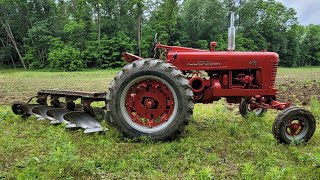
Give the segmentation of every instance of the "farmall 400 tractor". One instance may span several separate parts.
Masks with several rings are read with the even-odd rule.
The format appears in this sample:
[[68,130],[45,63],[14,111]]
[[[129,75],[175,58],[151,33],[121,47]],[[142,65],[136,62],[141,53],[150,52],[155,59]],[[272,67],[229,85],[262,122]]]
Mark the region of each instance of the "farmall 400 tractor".
[[[115,77],[109,87],[109,92],[96,93],[88,92],[45,90],[39,91],[36,100],[37,104],[30,104],[31,100],[27,103],[17,102],[13,103],[12,108],[13,112],[24,117],[34,115],[40,119],[49,119],[52,124],[65,123],[67,128],[75,129],[84,128],[86,133],[102,131],[103,127],[94,117],[101,115],[105,117],[106,121],[123,133],[126,137],[133,138],[141,136],[146,136],[155,140],[167,140],[174,139],[181,134],[192,117],[194,103],[211,103],[224,97],[228,103],[240,103],[239,108],[241,115],[245,117],[250,111],[260,117],[269,109],[282,110],[275,119],[272,129],[275,138],[280,142],[286,144],[300,142],[307,142],[312,136],[316,127],[315,117],[307,110],[300,107],[290,107],[289,103],[281,103],[276,100],[275,82],[279,59],[278,53],[270,52],[235,52],[235,37],[234,16],[231,12],[231,26],[228,33],[228,51],[215,51],[216,42],[210,42],[211,51],[182,47],[162,45],[155,37],[154,52],[155,58],[147,59],[128,53],[124,53],[124,58],[128,63]],[[94,108],[89,105],[95,101],[102,101],[106,104],[101,108]],[[75,105],[76,99],[81,99],[81,104]],[[60,100],[64,98],[64,103]]]

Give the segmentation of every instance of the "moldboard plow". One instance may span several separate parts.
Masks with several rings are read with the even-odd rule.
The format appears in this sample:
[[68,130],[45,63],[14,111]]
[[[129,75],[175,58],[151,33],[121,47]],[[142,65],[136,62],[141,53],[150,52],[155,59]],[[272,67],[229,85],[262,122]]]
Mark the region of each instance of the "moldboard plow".
[[[100,123],[97,119],[101,119],[105,117],[105,106],[100,108],[96,107],[92,108],[90,103],[100,101],[106,102],[106,93],[83,92],[75,91],[68,91],[46,90],[42,90],[38,92],[37,96],[31,98],[28,103],[18,102],[14,102],[12,105],[12,109],[15,114],[18,114],[25,118],[33,115],[39,120],[49,120],[51,124],[58,124],[65,123],[67,129],[76,129],[83,128],[85,133],[99,132],[104,130]],[[30,104],[31,100],[36,98],[36,104]],[[81,100],[81,104],[74,103],[79,99]],[[62,98],[65,101],[61,101]]]

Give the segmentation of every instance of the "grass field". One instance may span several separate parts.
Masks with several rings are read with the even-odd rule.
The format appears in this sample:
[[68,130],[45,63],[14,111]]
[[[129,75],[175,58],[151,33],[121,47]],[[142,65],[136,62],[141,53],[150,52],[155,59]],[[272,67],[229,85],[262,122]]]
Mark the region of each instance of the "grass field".
[[[241,118],[236,105],[228,105],[222,100],[209,105],[197,104],[194,111],[193,119],[180,139],[172,142],[153,142],[147,139],[142,139],[138,142],[122,138],[120,134],[112,128],[101,134],[83,134],[82,130],[74,131],[66,131],[62,126],[52,126],[46,121],[38,121],[33,117],[24,120],[12,113],[10,109],[10,102],[17,100],[27,100],[40,89],[61,89],[95,91],[106,91],[108,84],[118,70],[93,71],[68,73],[64,72],[47,72],[12,70],[0,70],[0,178],[17,179],[141,179],[273,179],[318,179],[320,175],[320,133],[317,129],[313,137],[307,144],[295,145],[284,145],[278,144],[271,133],[272,122],[276,118],[277,111],[270,111],[262,118],[251,116],[247,119]],[[312,111],[318,121],[318,128],[320,118],[320,68],[311,68],[293,69],[279,68],[277,87],[280,91],[279,98],[285,100],[290,99],[293,104],[303,105]]]

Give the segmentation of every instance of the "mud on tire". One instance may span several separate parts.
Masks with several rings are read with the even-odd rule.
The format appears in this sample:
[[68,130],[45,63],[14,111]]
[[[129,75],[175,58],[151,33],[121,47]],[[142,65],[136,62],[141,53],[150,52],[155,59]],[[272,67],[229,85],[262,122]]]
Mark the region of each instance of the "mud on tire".
[[151,59],[139,60],[126,65],[115,77],[111,83],[107,97],[107,110],[108,114],[107,121],[121,132],[128,138],[133,138],[141,136],[146,136],[154,140],[171,140],[176,138],[182,133],[192,116],[194,104],[193,99],[193,93],[186,78],[182,74],[182,72],[172,65],[159,60]]
[[273,124],[272,132],[274,136],[280,143],[287,144],[293,143],[295,144],[299,143],[308,142],[313,135],[316,128],[316,122],[314,116],[307,110],[303,108],[299,107],[290,107],[279,113],[275,120]]

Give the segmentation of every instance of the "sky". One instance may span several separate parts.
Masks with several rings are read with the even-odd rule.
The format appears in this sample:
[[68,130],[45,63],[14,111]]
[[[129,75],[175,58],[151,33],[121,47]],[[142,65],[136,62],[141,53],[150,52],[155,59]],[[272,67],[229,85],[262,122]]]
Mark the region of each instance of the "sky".
[[316,24],[320,24],[320,9],[319,11],[320,5],[320,0],[277,0],[275,1],[281,2],[287,6],[288,7],[293,8],[295,9],[297,13],[298,21],[303,25]]

